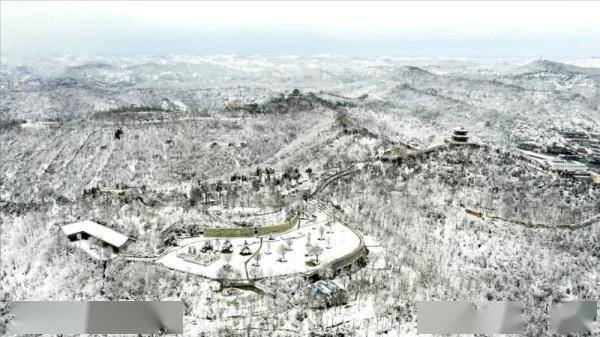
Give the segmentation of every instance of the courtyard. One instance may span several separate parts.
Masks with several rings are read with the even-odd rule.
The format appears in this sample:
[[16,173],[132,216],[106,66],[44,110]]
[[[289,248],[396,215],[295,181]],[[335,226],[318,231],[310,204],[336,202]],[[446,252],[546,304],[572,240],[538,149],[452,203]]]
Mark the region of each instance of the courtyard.
[[[179,242],[177,248],[171,250],[158,259],[158,263],[169,268],[217,280],[225,279],[236,280],[258,279],[266,277],[275,277],[302,273],[306,274],[321,270],[335,262],[340,261],[362,249],[363,243],[360,234],[342,223],[333,220],[324,213],[318,212],[311,220],[300,220],[300,226],[281,234],[240,238],[214,237],[208,238],[202,236],[184,239]],[[223,247],[231,245],[231,250]]]

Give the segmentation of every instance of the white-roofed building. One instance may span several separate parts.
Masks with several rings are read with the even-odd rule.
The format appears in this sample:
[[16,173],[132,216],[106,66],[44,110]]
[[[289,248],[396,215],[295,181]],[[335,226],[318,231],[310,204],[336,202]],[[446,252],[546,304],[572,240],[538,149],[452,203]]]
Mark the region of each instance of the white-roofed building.
[[533,152],[524,150],[521,150],[522,153],[526,155],[528,159],[532,161],[542,168],[547,168],[554,171],[573,174],[580,173],[585,173],[589,170],[585,164],[574,161],[567,161],[560,158],[555,157]]
[[113,258],[129,244],[133,239],[114,230],[105,226],[88,220],[78,222],[61,226],[63,233],[68,237],[70,241],[76,243],[79,248],[85,251],[90,255],[95,258],[104,260]]
[[575,173],[580,172],[578,173],[583,173],[587,172],[587,166],[584,164],[578,162],[570,161],[552,161],[554,162],[549,162],[549,167],[553,170],[562,172]]

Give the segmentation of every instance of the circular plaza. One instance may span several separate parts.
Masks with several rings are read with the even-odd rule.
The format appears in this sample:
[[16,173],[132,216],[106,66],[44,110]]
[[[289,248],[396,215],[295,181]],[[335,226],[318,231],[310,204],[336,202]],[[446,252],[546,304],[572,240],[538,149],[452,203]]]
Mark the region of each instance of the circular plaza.
[[365,248],[361,234],[348,226],[331,218],[323,212],[317,212],[309,219],[294,219],[293,227],[282,233],[260,235],[261,233],[240,237],[230,236],[225,232],[213,232],[210,236],[205,233],[201,236],[184,239],[160,257],[156,262],[169,268],[198,275],[215,280],[250,281],[264,278],[302,274],[307,275],[329,271],[335,271],[352,263],[365,254]]

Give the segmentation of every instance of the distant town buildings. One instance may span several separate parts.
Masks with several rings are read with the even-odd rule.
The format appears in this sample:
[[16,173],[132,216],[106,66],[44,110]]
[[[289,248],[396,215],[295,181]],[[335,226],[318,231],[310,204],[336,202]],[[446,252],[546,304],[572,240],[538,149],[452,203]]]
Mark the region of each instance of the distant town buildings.
[[578,162],[572,161],[567,161],[559,158],[525,150],[520,151],[530,160],[537,165],[543,168],[558,172],[573,174],[586,174],[588,170],[586,165]]
[[590,168],[594,170],[600,169],[600,133],[596,133],[584,130],[557,130],[564,141],[558,144],[554,143],[546,148],[545,152],[552,155],[555,155],[565,160],[569,160],[581,162],[585,164]]
[[550,169],[556,171],[560,172],[575,173],[585,173],[587,170],[587,166],[581,163],[572,161],[549,161],[548,164]]

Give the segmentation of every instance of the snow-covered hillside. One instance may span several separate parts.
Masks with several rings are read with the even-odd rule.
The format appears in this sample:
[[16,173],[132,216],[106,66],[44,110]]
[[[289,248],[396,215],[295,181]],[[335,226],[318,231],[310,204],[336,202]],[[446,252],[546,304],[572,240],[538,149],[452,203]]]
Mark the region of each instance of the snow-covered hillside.
[[[271,57],[230,55],[210,56],[188,55],[68,56],[2,58],[0,93],[0,335],[8,321],[7,300],[181,300],[185,303],[184,336],[375,336],[416,336],[416,300],[521,301],[526,304],[527,336],[548,336],[546,304],[569,300],[592,300],[600,294],[600,188],[592,174],[600,165],[600,73],[593,60],[568,62],[503,60],[364,58],[331,55]],[[98,261],[70,243],[59,226],[88,219],[135,239],[111,261]],[[345,304],[316,301],[313,281],[317,278],[333,280],[346,296]],[[469,141],[449,141],[454,132],[468,132]],[[226,230],[229,236],[208,239],[215,228]],[[274,227],[293,218],[301,221],[297,227]],[[206,248],[207,243],[223,246],[228,239],[231,251]],[[85,248],[100,243],[86,240]],[[272,225],[274,232],[258,233]]]

